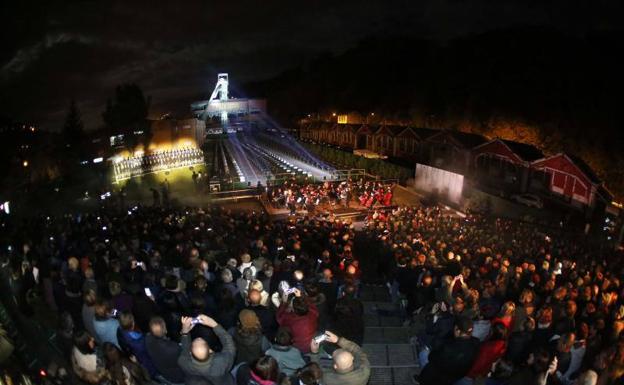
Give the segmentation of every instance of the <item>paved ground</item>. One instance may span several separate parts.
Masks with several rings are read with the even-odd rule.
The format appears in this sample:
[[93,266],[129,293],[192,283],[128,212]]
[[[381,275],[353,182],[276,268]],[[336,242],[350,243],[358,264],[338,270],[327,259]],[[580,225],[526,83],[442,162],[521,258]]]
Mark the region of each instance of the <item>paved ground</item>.
[[386,286],[364,285],[361,292],[361,298],[365,306],[365,321],[366,325],[363,348],[367,352],[372,368],[369,384],[380,384],[403,385],[412,384],[411,377],[420,371],[417,364],[417,351],[410,342],[410,328],[402,326],[402,320],[398,315],[398,308],[390,302],[390,297]]

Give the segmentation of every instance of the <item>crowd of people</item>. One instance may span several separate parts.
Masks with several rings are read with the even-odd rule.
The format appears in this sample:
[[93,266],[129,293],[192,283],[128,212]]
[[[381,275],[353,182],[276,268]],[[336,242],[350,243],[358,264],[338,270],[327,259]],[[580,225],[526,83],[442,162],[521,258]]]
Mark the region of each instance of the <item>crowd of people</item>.
[[164,384],[366,384],[371,366],[361,347],[364,332],[362,303],[357,299],[358,272],[352,251],[353,227],[338,221],[270,222],[268,216],[254,213],[233,213],[216,208],[210,210],[139,206],[131,210],[102,210],[96,213],[32,219],[15,228],[12,251],[2,259],[7,270],[6,287],[13,308],[24,314],[33,315],[29,299],[33,291],[39,292],[49,307],[58,311],[60,323],[56,341],[77,380],[91,384],[139,385],[154,382]]
[[305,210],[313,214],[317,209],[331,211],[338,207],[348,208],[354,202],[361,207],[369,209],[378,206],[391,206],[393,196],[392,185],[384,182],[360,179],[356,181],[333,182],[327,181],[321,184],[308,183],[302,184],[289,180],[277,185],[272,185],[267,188],[267,198],[274,206],[289,209],[291,214],[295,214],[297,210]]
[[[6,290],[16,311],[31,315],[28,292],[39,291],[49,306],[60,313],[59,346],[70,359],[73,374],[82,381],[93,384],[141,385],[151,381],[164,384],[367,384],[371,368],[363,348],[365,311],[359,295],[362,282],[386,283],[397,311],[411,330],[421,370],[413,382],[438,385],[497,384],[620,384],[624,376],[624,300],[620,278],[624,272],[623,251],[600,250],[578,236],[517,221],[471,214],[465,216],[436,207],[402,207],[378,207],[369,214],[364,230],[356,232],[353,223],[332,218],[292,217],[284,221],[271,221],[266,215],[254,212],[235,213],[218,208],[206,209],[155,207],[38,218],[14,227],[11,249],[1,262],[8,269]],[[368,192],[385,188],[371,183]]]
[[165,151],[158,151],[145,155],[129,157],[113,164],[113,169],[115,180],[120,180],[147,173],[199,164],[203,164],[204,160],[203,150],[195,148],[182,148]]
[[550,229],[539,229],[535,225],[506,219],[456,215],[438,208],[404,208],[389,212],[376,211],[370,215],[366,236],[369,248],[373,248],[373,270],[385,275],[396,302],[402,303],[418,347],[421,373],[414,378],[415,383],[440,385],[484,383],[491,384],[620,384],[624,374],[624,307],[621,279],[624,268],[622,250],[602,250],[592,246],[581,236]]

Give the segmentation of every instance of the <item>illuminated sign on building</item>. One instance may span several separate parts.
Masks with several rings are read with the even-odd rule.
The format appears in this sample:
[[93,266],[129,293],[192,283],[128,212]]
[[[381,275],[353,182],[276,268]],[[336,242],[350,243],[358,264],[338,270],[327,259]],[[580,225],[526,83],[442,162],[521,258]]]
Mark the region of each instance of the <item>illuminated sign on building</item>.
[[337,123],[340,124],[347,124],[348,122],[348,115],[346,114],[342,114],[344,115],[338,115],[337,119]]

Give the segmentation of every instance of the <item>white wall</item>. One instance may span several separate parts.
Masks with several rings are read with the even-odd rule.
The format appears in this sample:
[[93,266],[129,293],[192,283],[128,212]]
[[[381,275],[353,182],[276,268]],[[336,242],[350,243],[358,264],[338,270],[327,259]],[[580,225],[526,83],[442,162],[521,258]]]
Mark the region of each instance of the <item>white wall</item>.
[[414,185],[416,189],[431,192],[437,190],[440,196],[445,197],[451,201],[451,202],[460,203],[462,195],[464,175],[458,174],[421,164],[417,164]]

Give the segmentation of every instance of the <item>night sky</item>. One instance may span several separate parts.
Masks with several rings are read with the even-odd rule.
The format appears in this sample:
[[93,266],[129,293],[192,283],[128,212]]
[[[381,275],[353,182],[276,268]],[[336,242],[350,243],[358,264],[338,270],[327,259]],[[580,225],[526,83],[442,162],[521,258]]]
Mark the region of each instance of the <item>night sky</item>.
[[300,0],[278,1],[181,1],[165,2],[143,1],[21,1],[2,2],[2,49],[0,53],[0,114],[13,119],[33,122],[45,129],[60,130],[71,97],[77,101],[88,130],[101,126],[101,113],[106,99],[119,83],[136,82],[152,99],[152,118],[168,111],[179,115],[186,112],[191,101],[209,95],[218,70],[228,72],[234,89],[248,82],[270,78],[287,69],[301,65],[323,52],[339,53],[368,37],[406,36],[445,40],[496,29],[522,25],[548,25],[570,34],[583,34],[591,30],[605,30],[621,27],[622,1],[590,0],[582,1],[560,0],[435,0],[377,1],[349,0],[327,1]]

